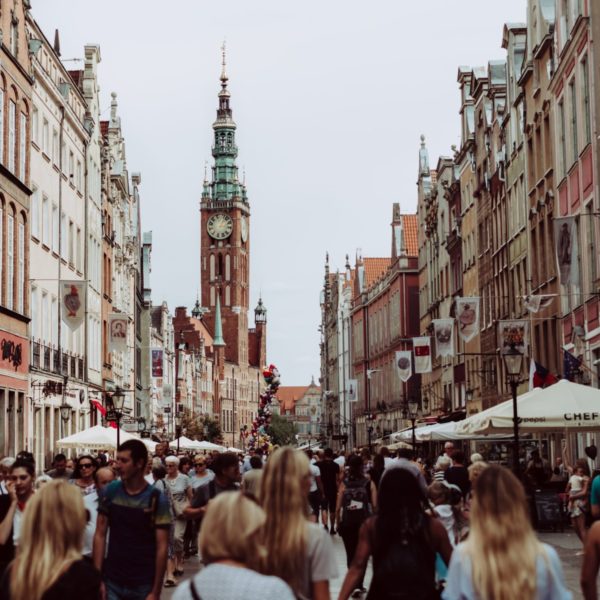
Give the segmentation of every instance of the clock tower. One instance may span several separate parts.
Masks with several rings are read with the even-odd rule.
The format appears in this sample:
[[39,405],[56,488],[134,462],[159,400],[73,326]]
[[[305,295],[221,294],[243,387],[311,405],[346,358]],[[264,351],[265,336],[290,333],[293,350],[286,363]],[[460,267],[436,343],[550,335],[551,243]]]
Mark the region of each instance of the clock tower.
[[206,172],[200,207],[201,223],[201,290],[202,306],[210,310],[203,317],[210,331],[214,332],[217,298],[219,300],[226,360],[241,365],[248,364],[249,254],[250,250],[249,229],[250,209],[244,184],[239,181],[236,163],[237,149],[235,138],[236,125],[232,117],[226,70],[225,51],[223,46],[223,58],[217,117],[213,125],[214,134],[212,152],[214,162],[210,182]]

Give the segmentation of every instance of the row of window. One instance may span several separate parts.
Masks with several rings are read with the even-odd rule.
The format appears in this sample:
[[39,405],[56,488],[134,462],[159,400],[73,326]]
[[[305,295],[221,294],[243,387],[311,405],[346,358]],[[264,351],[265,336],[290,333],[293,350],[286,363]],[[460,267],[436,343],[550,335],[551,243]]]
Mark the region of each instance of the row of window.
[[17,213],[14,204],[6,204],[1,197],[0,200],[0,304],[23,315],[26,311],[25,300],[25,263],[27,254],[26,235],[26,221],[24,213]]
[[[22,108],[18,108],[16,99],[9,98],[4,89],[0,89],[0,163],[6,166],[8,170],[25,182],[27,175],[26,171],[27,159],[27,132],[28,124],[27,107],[24,103]],[[6,127],[9,127],[6,135]]]

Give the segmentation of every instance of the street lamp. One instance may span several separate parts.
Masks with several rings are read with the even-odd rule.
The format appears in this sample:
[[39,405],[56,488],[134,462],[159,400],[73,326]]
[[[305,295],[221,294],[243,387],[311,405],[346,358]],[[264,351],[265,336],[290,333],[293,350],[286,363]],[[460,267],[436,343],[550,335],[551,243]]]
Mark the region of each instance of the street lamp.
[[63,423],[62,432],[64,437],[66,431],[66,425],[70,417],[71,413],[71,406],[64,401],[59,408],[62,422]]
[[125,396],[122,389],[118,386],[111,397],[112,405],[114,410],[114,414],[117,426],[117,450],[120,445],[120,422],[123,415],[123,412]]
[[179,454],[180,448],[181,426],[182,422],[182,418],[181,413],[177,412],[175,416],[176,433],[177,441],[177,454]]
[[412,429],[412,439],[413,453],[416,448],[416,437],[415,428],[419,405],[417,400],[414,398],[410,398],[407,403],[408,411],[408,415],[411,421]]
[[503,356],[509,384],[511,389],[513,404],[513,467],[515,475],[519,477],[519,435],[518,418],[517,395],[517,388],[520,378],[523,360],[523,355],[512,344],[510,348]]

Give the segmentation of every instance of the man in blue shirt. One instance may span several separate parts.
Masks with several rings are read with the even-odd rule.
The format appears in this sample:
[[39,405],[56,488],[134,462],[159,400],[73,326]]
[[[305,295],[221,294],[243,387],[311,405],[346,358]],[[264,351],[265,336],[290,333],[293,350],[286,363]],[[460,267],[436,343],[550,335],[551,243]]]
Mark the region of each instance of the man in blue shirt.
[[[167,557],[168,534],[171,523],[171,517],[167,496],[158,489],[148,484],[144,477],[148,456],[146,446],[139,440],[128,440],[119,446],[117,453],[117,463],[121,480],[110,483],[100,496],[97,523],[93,546],[93,564],[102,572],[106,593],[106,600],[159,600],[161,592]],[[106,537],[110,527],[108,550],[105,557]]]

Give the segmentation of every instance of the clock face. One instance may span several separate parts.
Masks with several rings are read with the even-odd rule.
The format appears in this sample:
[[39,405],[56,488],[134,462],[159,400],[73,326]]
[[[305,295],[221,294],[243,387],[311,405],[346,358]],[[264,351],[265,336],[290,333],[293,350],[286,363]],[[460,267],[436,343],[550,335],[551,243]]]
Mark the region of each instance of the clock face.
[[233,228],[233,222],[230,216],[221,212],[210,217],[207,223],[207,231],[211,237],[217,240],[223,240],[231,235]]
[[246,242],[248,238],[248,223],[246,218],[242,216],[241,219],[241,239],[243,243],[247,243]]

